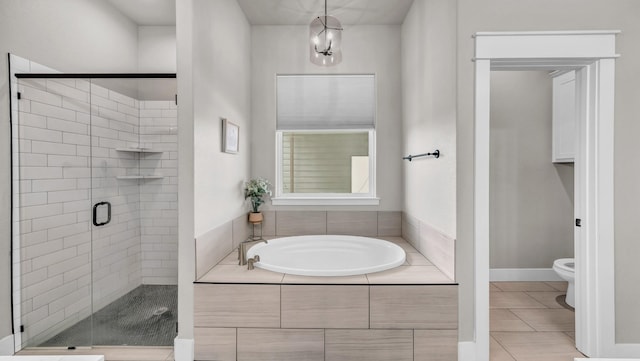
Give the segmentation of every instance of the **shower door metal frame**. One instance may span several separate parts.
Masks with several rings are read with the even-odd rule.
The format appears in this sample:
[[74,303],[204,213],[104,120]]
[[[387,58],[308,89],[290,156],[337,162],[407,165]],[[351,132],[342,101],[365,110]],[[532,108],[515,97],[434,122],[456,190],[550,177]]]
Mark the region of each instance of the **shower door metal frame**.
[[[14,225],[19,219],[19,199],[14,188],[14,183],[20,176],[15,174],[14,169],[16,165],[14,161],[15,152],[19,152],[19,144],[14,144],[13,138],[15,127],[19,126],[18,119],[13,119],[14,111],[20,111],[17,102],[20,98],[17,89],[12,89],[11,84],[13,80],[26,79],[141,79],[177,79],[177,73],[35,73],[12,73],[11,60],[12,54],[8,53],[9,93],[10,100],[9,105],[9,116],[11,131],[11,167],[10,171],[11,185],[11,227],[10,231],[11,241],[11,282],[12,298],[11,309],[12,315],[11,319],[12,323],[14,353],[23,349],[21,332],[25,329],[22,323],[21,307],[22,295],[21,282],[15,282],[20,280],[21,274],[20,250],[14,250],[14,237],[20,238],[20,230]],[[19,168],[19,156],[17,165]],[[86,212],[92,212],[89,208]],[[88,168],[92,168],[91,163]],[[89,346],[94,347],[93,343]]]

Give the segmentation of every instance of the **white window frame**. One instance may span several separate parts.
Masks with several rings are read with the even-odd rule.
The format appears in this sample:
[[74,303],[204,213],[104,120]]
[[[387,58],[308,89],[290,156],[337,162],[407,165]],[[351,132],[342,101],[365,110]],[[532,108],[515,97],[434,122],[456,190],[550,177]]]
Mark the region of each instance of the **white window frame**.
[[[376,134],[375,129],[351,129],[347,130],[341,129],[323,129],[321,130],[276,130],[276,180],[275,195],[272,199],[272,205],[371,205],[379,205],[379,199],[376,195]],[[369,138],[368,150],[369,162],[369,193],[284,193],[282,174],[283,168],[282,159],[283,133],[286,132],[305,133],[316,134],[357,133],[368,132]]]

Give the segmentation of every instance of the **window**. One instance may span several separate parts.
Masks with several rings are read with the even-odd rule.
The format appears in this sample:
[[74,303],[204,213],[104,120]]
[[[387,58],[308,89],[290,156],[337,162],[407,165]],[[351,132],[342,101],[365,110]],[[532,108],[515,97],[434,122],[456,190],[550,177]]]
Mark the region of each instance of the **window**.
[[272,204],[279,205],[371,205],[379,202],[375,195],[375,79],[373,75],[278,75],[277,80],[277,124],[276,137],[277,150],[276,193]]

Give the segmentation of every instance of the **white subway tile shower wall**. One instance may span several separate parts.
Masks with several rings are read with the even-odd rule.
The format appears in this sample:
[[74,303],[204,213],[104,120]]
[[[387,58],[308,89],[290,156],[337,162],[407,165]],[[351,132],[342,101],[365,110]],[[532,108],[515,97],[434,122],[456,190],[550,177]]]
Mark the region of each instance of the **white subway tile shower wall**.
[[[92,246],[93,250],[94,312],[141,284],[177,284],[177,127],[176,108],[173,102],[142,102],[83,80],[65,79],[17,79],[12,76],[12,117],[17,125],[13,132],[14,147],[20,151],[14,154],[14,225],[14,264],[20,262],[20,273],[16,272],[14,283],[22,285],[17,321],[26,326],[21,340],[24,347],[36,345],[91,314]],[[112,221],[108,225],[94,228],[92,245],[91,203],[108,200],[112,205]],[[153,147],[166,152],[142,154],[119,152],[114,149],[139,146]],[[144,174],[160,173],[167,178],[150,180],[118,180],[115,176]],[[12,71],[29,72],[33,63],[12,56]],[[158,108],[160,116],[139,118],[139,114]],[[171,134],[154,135],[155,126],[171,129]],[[17,102],[18,89],[22,99]]]
[[116,148],[125,148],[138,146],[139,120],[129,108],[139,109],[139,101],[92,83],[89,87],[91,114],[90,120],[91,144],[92,200],[94,204],[105,201],[112,204],[112,221],[106,225],[93,228],[92,236],[93,298],[93,313],[141,284],[141,263],[140,192],[137,180],[118,180],[117,176],[138,174],[137,154],[116,151]]
[[178,242],[178,218],[177,213],[178,191],[177,157],[178,153],[177,132],[177,107],[174,101],[140,101],[140,146],[163,152],[161,153],[140,153],[140,174],[160,174],[164,178],[140,181],[140,201],[142,260],[142,284],[177,284]]

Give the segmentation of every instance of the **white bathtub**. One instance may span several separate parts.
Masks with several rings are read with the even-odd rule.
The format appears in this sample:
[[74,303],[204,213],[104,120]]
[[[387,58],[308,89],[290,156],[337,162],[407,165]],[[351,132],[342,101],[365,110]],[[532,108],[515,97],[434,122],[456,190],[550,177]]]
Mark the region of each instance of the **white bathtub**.
[[250,248],[247,254],[247,258],[252,258],[256,255],[260,255],[260,261],[255,263],[256,267],[271,271],[296,275],[311,276],[342,276],[357,275],[382,271],[404,264],[406,255],[403,249],[394,243],[378,239],[354,236],[326,235],[315,235],[313,236],[300,236],[279,238],[270,240],[266,243],[259,243]]

